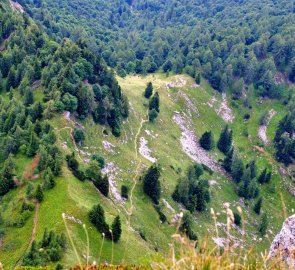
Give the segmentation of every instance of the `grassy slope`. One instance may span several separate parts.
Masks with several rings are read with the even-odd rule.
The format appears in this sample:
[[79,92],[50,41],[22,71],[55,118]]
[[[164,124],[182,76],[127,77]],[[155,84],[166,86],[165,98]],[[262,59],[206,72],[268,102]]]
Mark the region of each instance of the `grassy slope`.
[[[116,180],[119,191],[122,184],[132,187],[137,165],[142,161],[141,172],[152,164],[140,155],[135,159],[134,137],[138,130],[141,120],[146,118],[147,101],[142,94],[147,82],[152,81],[155,88],[160,92],[161,106],[161,112],[155,124],[145,123],[138,137],[144,136],[148,141],[148,145],[153,151],[152,155],[157,158],[163,169],[162,178],[163,196],[177,212],[181,211],[180,207],[170,198],[180,174],[175,171],[185,171],[191,160],[182,152],[179,140],[181,133],[180,129],[172,120],[173,112],[186,110],[184,102],[179,100],[176,104],[173,100],[178,91],[166,89],[165,84],[174,80],[178,77],[186,78],[188,86],[193,84],[192,79],[184,75],[166,77],[162,74],[157,74],[144,77],[132,76],[119,80],[123,90],[127,95],[131,104],[130,116],[127,122],[123,124],[122,135],[119,139],[103,135],[104,127],[93,124],[92,120],[88,119],[82,122],[86,130],[87,135],[84,147],[96,147],[82,150],[91,153],[98,153],[104,156],[108,162],[114,162],[118,167]],[[127,224],[128,216],[126,212],[131,206],[129,201],[122,205],[101,196],[89,182],[82,183],[75,179],[65,167],[62,176],[57,181],[57,186],[45,194],[45,200],[41,205],[39,210],[36,240],[40,240],[45,228],[53,228],[60,232],[66,232],[61,216],[63,212],[76,217],[86,224],[90,238],[90,251],[91,259],[97,260],[101,243],[101,237],[88,222],[87,213],[94,204],[101,203],[105,210],[109,224],[117,214],[121,215],[123,227],[123,236],[120,242],[115,245],[114,259],[117,264],[125,257],[125,262],[134,262],[139,258],[152,253],[156,248],[163,252],[168,251],[168,242],[175,229],[173,225],[161,224],[157,214],[148,198],[142,194],[142,183],[138,181],[133,194],[135,206],[131,220],[131,229]],[[258,145],[257,131],[260,115],[264,110],[272,108],[281,112],[273,118],[268,129],[268,135],[273,138],[276,125],[284,113],[284,107],[272,100],[261,105],[254,104],[251,118],[245,126],[243,119],[244,111],[239,109],[234,109],[236,118],[233,124],[235,144],[239,149],[245,160],[251,160],[255,156],[261,171],[264,166],[270,166],[271,161],[277,167],[275,161],[266,154],[253,151],[253,143]],[[206,104],[214,93],[220,98],[204,81],[201,87],[195,88],[185,87],[181,89],[190,97],[200,112],[200,116],[193,119],[195,131],[198,138],[205,130],[212,130],[216,140],[224,124],[223,120]],[[9,228],[6,233],[4,247],[0,255],[0,259],[9,270],[22,254],[30,240],[33,221],[33,214],[22,229]],[[207,179],[215,179],[219,184],[211,188],[212,198],[210,206],[220,213],[219,222],[225,222],[225,215],[222,208],[222,203],[231,202],[233,208],[238,205],[239,199],[234,191],[235,186],[228,180],[215,174],[212,176],[206,175]],[[278,231],[284,219],[279,195],[271,193],[266,185],[263,189],[265,199],[264,204],[264,210],[271,214],[270,227],[274,233]],[[260,251],[268,247],[269,243],[266,238],[257,243],[252,240],[257,231],[255,220],[259,221],[259,217],[255,215],[251,209],[253,204],[251,201],[244,209],[247,221],[246,228],[248,232],[246,238],[248,244],[255,244],[256,249]],[[21,202],[25,195],[25,186],[13,191],[4,197],[4,217],[17,215]],[[63,152],[71,152],[74,148],[70,138],[70,129],[62,129],[66,127],[73,127],[73,123],[66,121],[60,115],[51,120],[56,129],[60,143],[67,142],[67,148]],[[205,235],[214,230],[212,219],[208,211],[204,213],[195,215],[195,229],[199,235]],[[78,248],[79,255],[86,254],[86,238],[82,226],[68,221],[71,233]],[[102,260],[111,261],[112,246],[109,241],[105,241]],[[69,247],[63,261],[64,265],[72,265],[76,260],[73,250]],[[295,207],[294,201],[288,193],[282,190],[283,196],[289,212]],[[19,174],[30,160],[18,156]],[[108,141],[114,145],[113,153],[103,148],[102,141]],[[280,178],[277,174],[274,179],[278,191],[281,190]],[[246,126],[253,142],[242,134]],[[156,139],[147,135],[145,130],[149,130],[158,135]],[[170,220],[173,213],[163,206],[163,210]],[[143,231],[147,237],[147,242],[140,238],[138,231]],[[222,158],[221,153],[216,152],[216,158]],[[241,237],[237,232],[233,231],[234,235]],[[266,150],[272,152],[272,146]],[[35,185],[41,180],[36,180]]]

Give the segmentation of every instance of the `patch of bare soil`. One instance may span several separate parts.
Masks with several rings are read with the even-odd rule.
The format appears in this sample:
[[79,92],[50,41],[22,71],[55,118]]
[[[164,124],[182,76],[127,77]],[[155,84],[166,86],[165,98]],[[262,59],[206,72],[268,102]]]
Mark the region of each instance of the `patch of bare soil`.
[[182,134],[180,140],[181,145],[184,152],[193,160],[198,163],[204,164],[212,170],[220,173],[226,175],[225,171],[218,162],[211,157],[199,144],[196,136],[193,130],[190,118],[189,118],[184,114],[180,114],[179,112],[175,112],[173,118],[174,122],[179,126],[182,131]]
[[259,126],[258,132],[258,136],[265,145],[269,145],[270,143],[270,141],[267,136],[267,128],[272,118],[276,115],[276,110],[275,112],[272,108],[268,113],[268,115],[266,119],[264,124]]

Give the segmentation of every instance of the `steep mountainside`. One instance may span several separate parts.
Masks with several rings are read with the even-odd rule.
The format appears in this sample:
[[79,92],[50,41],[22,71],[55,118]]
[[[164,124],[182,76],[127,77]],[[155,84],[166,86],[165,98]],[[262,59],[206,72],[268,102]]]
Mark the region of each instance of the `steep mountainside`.
[[[286,216],[295,210],[294,160],[295,156],[294,86],[283,78],[277,86],[283,92],[279,99],[262,98],[260,86],[252,85],[244,89],[244,83],[237,88],[242,92],[238,99],[229,86],[221,93],[215,90],[201,71],[196,78],[185,74],[168,73],[159,71],[151,74],[118,76],[83,38],[75,40],[71,29],[68,34],[46,14],[40,15],[44,3],[20,1],[24,8],[19,3],[1,0],[0,5],[0,216],[0,261],[7,270],[21,265],[28,266],[48,265],[55,268],[60,264],[67,269],[81,262],[84,266],[87,261],[101,263],[128,264],[146,262],[150,256],[167,253],[174,233],[179,232],[200,243],[207,237],[211,245],[247,249],[253,246],[256,253],[264,251],[279,231]],[[139,16],[141,10],[145,11],[145,22],[160,7],[160,14],[172,2],[171,24],[190,25],[190,19],[201,18],[208,24],[211,16],[216,18],[228,9],[221,4],[208,12],[216,1],[187,1],[187,11],[180,5],[183,1],[126,1],[116,1],[114,7],[123,7],[122,15]],[[68,12],[73,21],[68,21],[67,27],[71,28],[74,22],[72,10],[64,7],[65,1],[47,2],[48,6],[58,5],[59,12]],[[240,13],[244,5],[251,5],[252,1],[220,1],[229,4],[238,3]],[[100,8],[104,12],[110,8],[110,2],[95,2]],[[280,13],[284,17],[293,16],[286,4]],[[57,35],[45,33],[43,26],[37,26],[40,20]],[[101,28],[103,33],[119,30],[114,22],[111,27]],[[283,1],[269,7],[269,15],[280,7]],[[212,217],[210,207],[216,212],[217,224]],[[77,10],[76,1],[66,3]],[[178,14],[188,14],[184,23]],[[226,22],[231,23],[231,16],[227,13]],[[88,20],[90,29],[96,21]],[[106,42],[102,45],[109,49],[110,43]],[[131,28],[133,19],[125,26]],[[66,22],[67,15],[59,19]],[[260,1],[259,6],[269,1]],[[260,62],[269,61],[263,57]],[[233,82],[239,81],[233,75]],[[73,40],[63,37],[71,36]]]

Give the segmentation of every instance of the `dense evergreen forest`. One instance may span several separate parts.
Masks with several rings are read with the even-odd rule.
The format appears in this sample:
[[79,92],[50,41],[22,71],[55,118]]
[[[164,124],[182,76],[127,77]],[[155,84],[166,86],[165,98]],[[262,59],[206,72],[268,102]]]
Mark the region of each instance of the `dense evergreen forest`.
[[74,40],[82,39],[87,41],[93,50],[100,53],[110,67],[115,67],[121,76],[132,72],[144,74],[154,72],[159,69],[180,73],[185,72],[194,77],[201,73],[216,90],[223,91],[229,88],[237,99],[246,92],[247,86],[252,84],[259,89],[259,95],[274,98],[287,98],[288,94],[284,92],[284,83],[295,82],[295,55],[294,26],[295,18],[293,1],[285,1],[263,0],[258,2],[253,0],[249,1],[240,0],[206,1],[201,0],[193,1],[182,0],[176,1],[135,0],[131,1],[118,0],[106,1],[99,0],[91,1],[73,0],[75,1],[22,0],[29,13],[43,24],[47,31],[58,39],[68,36]]
[[[221,216],[228,211],[230,202],[236,208],[242,206],[245,213],[233,210],[231,222],[236,225],[237,240],[242,229],[246,231],[245,241],[253,244],[252,239],[258,235],[262,237],[267,234],[268,217],[272,223],[270,229],[276,232],[281,224],[280,201],[286,198],[288,211],[294,208],[295,110],[295,2],[288,0],[109,0],[24,0],[12,1],[0,0],[0,248],[9,264],[38,266],[48,264],[60,269],[76,260],[64,233],[70,231],[78,244],[84,241],[84,229],[88,240],[87,226],[94,243],[90,255],[101,253],[105,242],[108,256],[120,263],[127,257],[133,263],[133,255],[125,251],[132,246],[138,259],[143,253],[166,252],[167,240],[177,230],[197,243],[199,236],[214,232],[208,209],[217,208]],[[19,244],[16,257],[10,258],[10,243]],[[15,229],[24,229],[21,240],[17,239]],[[265,136],[264,140],[258,135],[261,128]],[[264,238],[258,244],[265,248]],[[72,222],[69,230],[66,220]],[[48,213],[56,216],[48,218]],[[114,244],[117,249],[114,256]]]

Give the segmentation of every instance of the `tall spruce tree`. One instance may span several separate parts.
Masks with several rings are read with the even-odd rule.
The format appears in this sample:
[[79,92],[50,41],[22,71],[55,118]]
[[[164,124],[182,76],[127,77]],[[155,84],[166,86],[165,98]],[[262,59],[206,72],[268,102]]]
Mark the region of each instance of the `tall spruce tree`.
[[229,129],[228,125],[226,125],[222,132],[221,131],[220,137],[217,144],[218,149],[225,154],[228,153],[231,148],[232,142],[232,130]]
[[94,225],[99,232],[104,233],[106,237],[110,238],[110,235],[109,226],[106,222],[105,219],[105,215],[104,210],[100,204],[93,206],[92,210],[89,213],[89,219],[92,224],[94,224]]
[[44,199],[44,196],[41,185],[38,185],[36,190],[35,197],[40,204]]
[[159,94],[157,91],[151,99],[149,103],[149,109],[150,111],[154,109],[159,113],[160,111],[160,101]]
[[258,178],[258,182],[261,184],[265,183],[266,175],[267,175],[267,171],[265,168]]
[[263,236],[266,234],[266,233],[268,225],[268,218],[266,214],[267,213],[264,213],[261,219],[261,221],[258,229],[262,237]]
[[227,172],[231,172],[232,163],[233,159],[234,151],[234,147],[232,147],[228,153],[226,155],[223,162],[223,166]]
[[112,228],[113,240],[114,242],[118,242],[121,236],[122,231],[121,227],[121,223],[120,218],[118,215],[114,220],[111,227]]
[[244,167],[243,163],[241,159],[236,152],[233,155],[233,157],[230,172],[231,170],[231,174],[234,180],[238,183],[240,182],[244,172]]
[[147,86],[144,93],[145,98],[149,99],[152,95],[153,93],[153,87],[152,82],[149,82],[147,85]]
[[255,204],[253,209],[256,214],[260,215],[262,204],[262,197],[260,197]]
[[203,149],[204,147],[204,149],[209,151],[209,150],[213,149],[214,145],[214,141],[213,136],[211,131],[206,131],[202,136],[200,139],[200,144]]
[[146,194],[150,197],[155,204],[158,204],[159,202],[161,191],[161,187],[159,179],[160,177],[160,168],[158,164],[153,164],[148,170],[144,176],[143,181],[143,189]]

